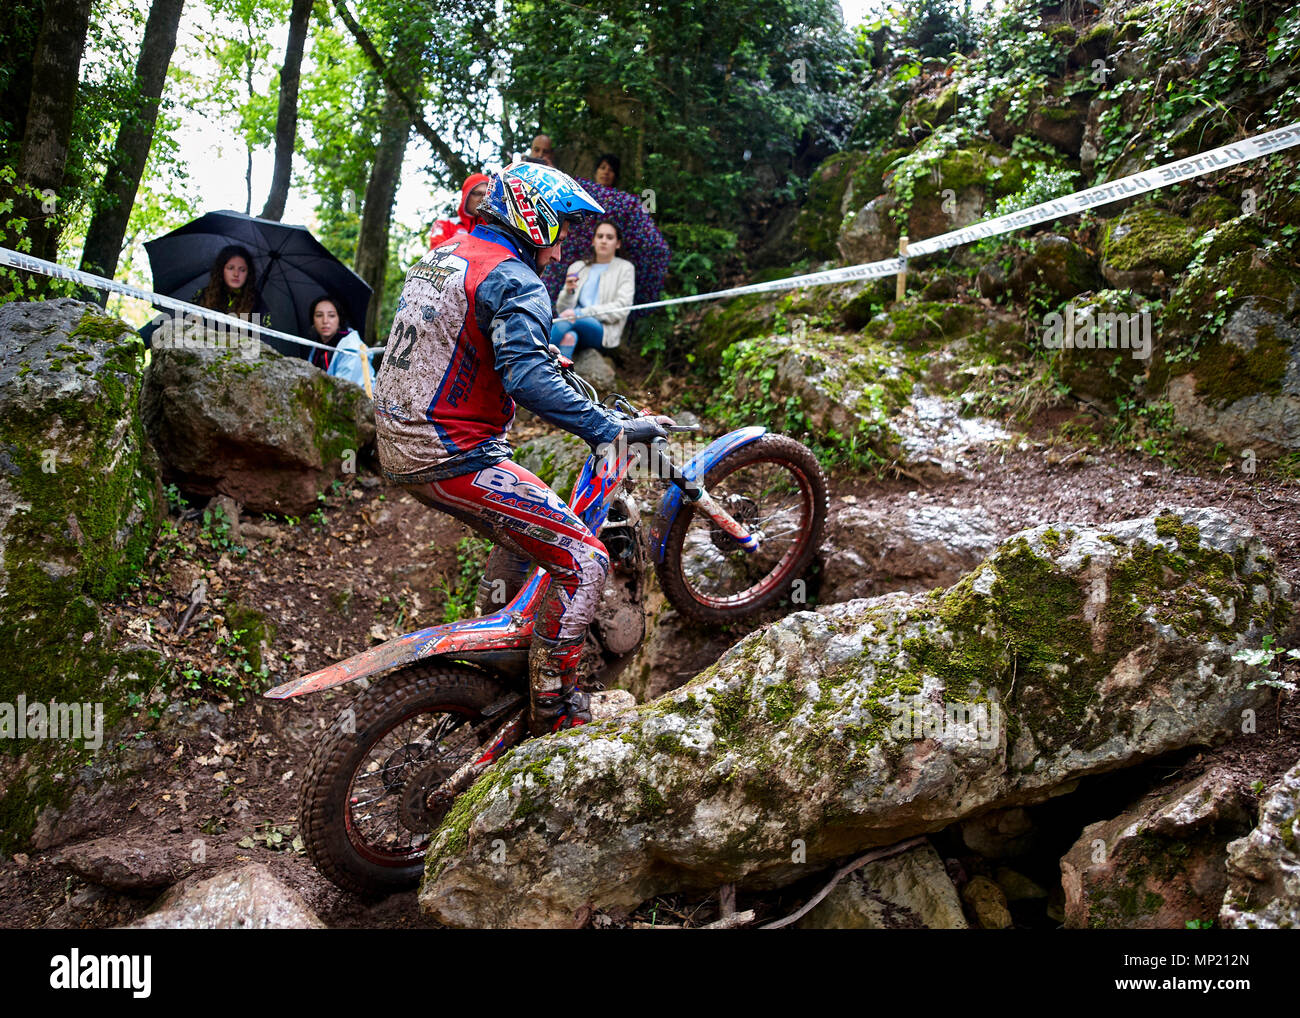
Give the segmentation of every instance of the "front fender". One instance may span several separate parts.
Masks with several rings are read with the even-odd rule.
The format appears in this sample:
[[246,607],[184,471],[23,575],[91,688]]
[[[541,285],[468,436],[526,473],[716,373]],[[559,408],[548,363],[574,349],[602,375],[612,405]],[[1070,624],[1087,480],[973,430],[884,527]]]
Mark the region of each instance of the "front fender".
[[[683,475],[692,480],[699,480],[723,457],[736,449],[753,442],[767,432],[763,426],[750,426],[735,430],[717,439],[688,462],[682,469]],[[652,520],[650,532],[650,549],[653,560],[660,564],[663,560],[667,535],[682,505],[683,493],[678,487],[670,484]]]

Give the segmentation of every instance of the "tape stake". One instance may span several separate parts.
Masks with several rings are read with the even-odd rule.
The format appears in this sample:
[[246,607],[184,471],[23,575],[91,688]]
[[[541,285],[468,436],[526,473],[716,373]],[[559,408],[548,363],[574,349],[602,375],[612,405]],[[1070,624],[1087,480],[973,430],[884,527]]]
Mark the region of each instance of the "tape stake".
[[904,300],[906,285],[908,246],[908,238],[907,234],[901,234],[899,240],[899,255],[902,266],[896,277],[896,301],[900,302]]

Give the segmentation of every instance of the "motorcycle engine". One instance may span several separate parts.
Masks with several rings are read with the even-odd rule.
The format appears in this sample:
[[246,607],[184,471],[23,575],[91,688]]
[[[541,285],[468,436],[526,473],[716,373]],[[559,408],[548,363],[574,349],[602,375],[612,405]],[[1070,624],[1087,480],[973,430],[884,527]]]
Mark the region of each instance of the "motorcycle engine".
[[600,605],[593,621],[593,629],[603,649],[609,654],[617,657],[630,653],[639,645],[645,634],[645,621],[643,608],[645,549],[639,511],[634,500],[620,495],[612,503],[605,523],[600,530],[599,537],[609,553],[611,566]]

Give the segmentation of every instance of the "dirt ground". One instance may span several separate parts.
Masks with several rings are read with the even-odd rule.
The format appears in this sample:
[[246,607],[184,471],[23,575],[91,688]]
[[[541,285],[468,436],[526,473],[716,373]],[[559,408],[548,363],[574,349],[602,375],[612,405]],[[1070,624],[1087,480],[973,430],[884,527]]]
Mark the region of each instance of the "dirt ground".
[[[299,781],[315,736],[352,696],[346,689],[283,703],[200,683],[198,689],[158,690],[159,701],[141,705],[142,771],[84,813],[66,820],[67,844],[0,861],[0,927],[98,928],[130,922],[149,908],[155,897],[112,893],[86,884],[59,863],[61,849],[89,838],[115,834],[164,846],[194,872],[212,874],[246,860],[264,863],[332,927],[395,928],[433,926],[418,912],[413,891],[373,903],[341,891],[318,875],[294,842]],[[202,535],[202,518],[179,523],[179,535],[156,556],[138,589],[114,607],[121,628],[162,649],[178,666],[208,674],[232,662],[226,614],[235,603],[262,611],[275,628],[267,644],[270,685],[309,672],[394,635],[442,621],[447,590],[463,583],[457,545],[469,530],[367,475],[333,493],[321,509],[327,522],[307,519],[294,524],[243,517],[265,536],[246,538],[247,555]],[[1063,448],[1029,439],[979,454],[972,476],[923,487],[911,481],[832,476],[832,517],[845,504],[980,506],[1008,531],[1048,522],[1106,522],[1148,514],[1164,506],[1211,506],[1252,527],[1272,550],[1287,581],[1300,585],[1300,484],[1201,465],[1176,469],[1138,453]],[[1260,721],[1260,735],[1192,755],[1178,763],[1189,776],[1217,761],[1232,767],[1244,783],[1273,781],[1300,756],[1300,719],[1292,701]],[[717,916],[715,900],[667,898],[645,906],[635,918],[698,924]],[[787,914],[818,882],[739,901],[769,917]],[[203,724],[151,719],[173,700],[207,706]],[[205,573],[210,594],[178,635],[194,578]],[[200,843],[204,860],[192,862]],[[1080,818],[1079,827],[1102,817]]]

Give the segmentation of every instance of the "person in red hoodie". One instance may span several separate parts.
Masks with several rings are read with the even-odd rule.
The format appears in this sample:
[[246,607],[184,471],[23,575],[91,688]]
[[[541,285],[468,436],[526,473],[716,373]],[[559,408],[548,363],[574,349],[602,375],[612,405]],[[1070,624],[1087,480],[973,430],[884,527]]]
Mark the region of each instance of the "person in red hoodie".
[[461,199],[458,209],[458,219],[439,220],[435,222],[431,231],[429,246],[431,250],[447,242],[457,235],[469,232],[484,221],[474,214],[487,191],[488,176],[483,174],[471,174],[463,183],[461,191]]

